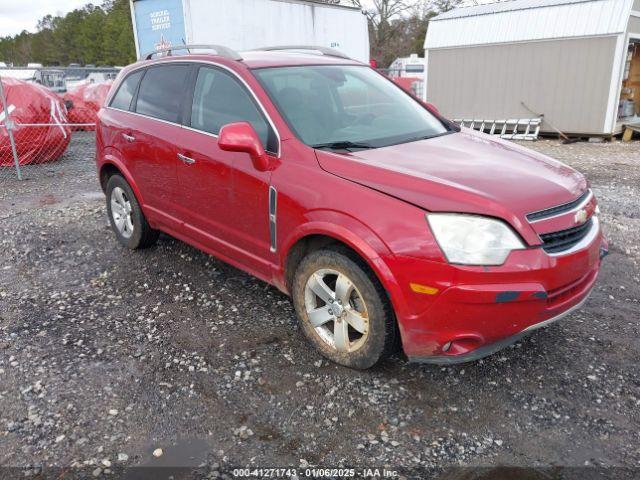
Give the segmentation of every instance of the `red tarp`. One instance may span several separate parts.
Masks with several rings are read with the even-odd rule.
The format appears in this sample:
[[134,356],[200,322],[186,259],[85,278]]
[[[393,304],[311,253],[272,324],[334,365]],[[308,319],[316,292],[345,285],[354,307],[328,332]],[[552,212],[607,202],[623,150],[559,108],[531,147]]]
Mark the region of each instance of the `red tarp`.
[[419,78],[407,77],[393,77],[392,80],[396,83],[402,88],[408,92],[413,94],[414,93],[412,87],[413,83],[420,80]]
[[[102,106],[111,88],[112,81],[97,83],[85,83],[77,86],[67,92],[64,96],[64,100],[68,110],[68,118],[70,123],[75,124],[95,124],[97,120],[97,113]],[[73,130],[95,130],[95,126],[74,126]]]
[[[67,123],[66,114],[66,109],[60,97],[50,90],[40,85],[11,78],[1,78],[7,103],[8,116],[15,125],[13,132],[20,164],[22,165],[55,161],[63,154],[69,143],[71,136],[71,132],[68,126],[62,125]],[[8,132],[6,128],[7,112],[3,111],[0,100],[0,155],[0,166],[13,166],[14,162]],[[40,124],[37,126],[25,126],[25,124]]]

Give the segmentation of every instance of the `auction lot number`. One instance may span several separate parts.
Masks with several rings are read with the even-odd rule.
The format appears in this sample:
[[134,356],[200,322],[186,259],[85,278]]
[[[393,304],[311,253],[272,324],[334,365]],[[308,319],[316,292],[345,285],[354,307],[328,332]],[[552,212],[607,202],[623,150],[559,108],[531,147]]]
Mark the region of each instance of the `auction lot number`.
[[373,468],[353,469],[355,468],[245,468],[243,469],[233,469],[233,476],[237,478],[289,478],[293,480],[305,478],[322,479],[349,478],[398,478],[398,473],[393,470]]

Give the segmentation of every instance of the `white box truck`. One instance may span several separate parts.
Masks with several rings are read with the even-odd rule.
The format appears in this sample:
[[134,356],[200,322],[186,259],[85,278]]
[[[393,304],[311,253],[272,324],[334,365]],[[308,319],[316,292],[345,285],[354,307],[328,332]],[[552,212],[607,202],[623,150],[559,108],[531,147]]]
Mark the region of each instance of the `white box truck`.
[[183,44],[218,44],[239,51],[271,46],[296,45],[310,45],[333,48],[363,62],[369,63],[369,45],[367,20],[359,8],[355,7],[350,0],[130,0],[136,46],[138,57],[157,50]]

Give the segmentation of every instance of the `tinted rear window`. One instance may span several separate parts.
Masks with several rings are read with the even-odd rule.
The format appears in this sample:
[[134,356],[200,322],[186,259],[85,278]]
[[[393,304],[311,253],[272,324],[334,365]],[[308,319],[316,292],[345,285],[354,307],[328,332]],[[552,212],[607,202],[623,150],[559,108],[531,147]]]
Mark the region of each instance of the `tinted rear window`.
[[122,83],[113,99],[112,100],[110,105],[111,107],[123,110],[129,110],[131,105],[132,100],[143,72],[144,71],[138,71],[128,76]]
[[182,97],[185,87],[190,67],[186,65],[170,65],[150,68],[146,73],[141,83],[136,106],[136,112],[141,114],[176,123],[179,121]]

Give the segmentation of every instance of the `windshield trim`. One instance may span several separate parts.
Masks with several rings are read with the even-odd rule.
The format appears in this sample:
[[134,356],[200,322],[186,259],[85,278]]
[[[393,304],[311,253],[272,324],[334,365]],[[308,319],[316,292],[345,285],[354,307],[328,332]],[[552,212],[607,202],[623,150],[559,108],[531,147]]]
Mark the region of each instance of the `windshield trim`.
[[[250,68],[250,70],[265,94],[269,99],[285,124],[286,124],[299,141],[310,148],[316,150],[313,146],[306,143],[300,134],[284,113],[278,101],[273,97],[260,76],[254,73],[259,70],[268,70],[300,68],[302,69],[310,67],[355,67],[368,69],[379,75],[385,80],[398,89],[416,103],[430,115],[434,118],[445,128],[444,132],[423,138],[411,138],[381,146],[374,146],[370,148],[382,148],[436,138],[460,131],[451,122],[440,115],[435,113],[430,109],[419,99],[402,88],[388,77],[377,70],[365,64],[347,64],[338,63],[332,64],[320,63],[318,64],[263,66]],[[354,141],[354,143],[362,143],[359,141]],[[378,140],[384,140],[384,137]]]

